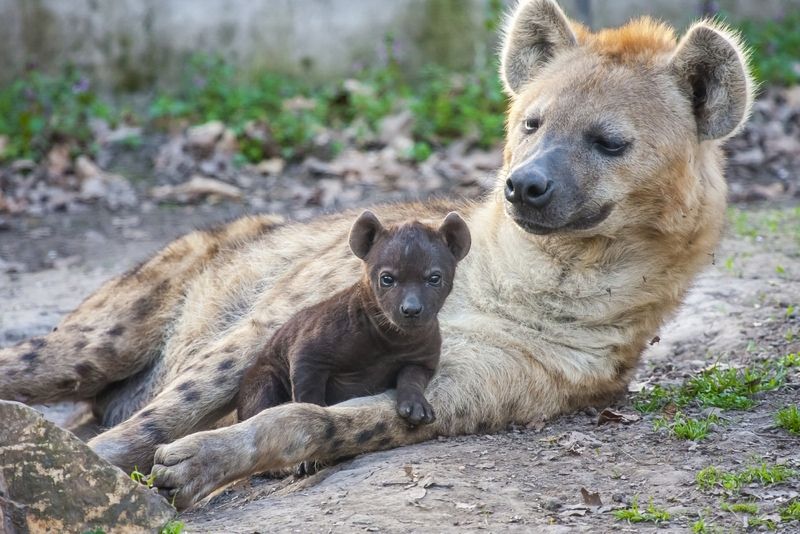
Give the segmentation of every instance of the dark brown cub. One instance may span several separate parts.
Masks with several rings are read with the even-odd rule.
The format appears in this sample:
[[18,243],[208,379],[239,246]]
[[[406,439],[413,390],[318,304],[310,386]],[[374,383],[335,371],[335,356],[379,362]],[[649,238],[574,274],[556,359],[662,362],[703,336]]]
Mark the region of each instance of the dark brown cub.
[[292,400],[325,406],[396,387],[398,414],[412,424],[427,424],[435,419],[433,409],[424,397],[424,391],[438,364],[441,347],[441,340],[437,315],[451,289],[457,263],[468,253],[471,242],[469,228],[457,213],[449,213],[438,229],[415,221],[384,228],[372,212],[366,210],[355,222],[350,233],[349,243],[353,253],[364,261],[364,275],[356,284],[326,300],[299,311],[277,331],[254,365],[243,376],[237,400],[239,420],[247,419],[264,409]]

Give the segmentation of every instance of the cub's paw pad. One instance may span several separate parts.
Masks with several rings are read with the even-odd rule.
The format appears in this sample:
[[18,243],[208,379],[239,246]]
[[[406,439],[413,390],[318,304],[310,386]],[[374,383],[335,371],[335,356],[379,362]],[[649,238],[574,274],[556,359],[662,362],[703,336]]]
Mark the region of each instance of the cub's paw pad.
[[424,398],[399,401],[397,405],[397,411],[398,415],[413,425],[428,424],[435,420],[435,416],[433,408]]

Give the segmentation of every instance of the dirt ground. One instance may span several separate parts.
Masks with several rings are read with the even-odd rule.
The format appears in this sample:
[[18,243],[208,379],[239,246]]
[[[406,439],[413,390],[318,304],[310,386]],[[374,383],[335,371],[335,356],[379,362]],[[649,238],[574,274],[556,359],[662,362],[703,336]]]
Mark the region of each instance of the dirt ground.
[[[746,514],[722,511],[720,492],[701,492],[694,481],[697,471],[709,465],[732,470],[758,459],[786,464],[800,472],[800,440],[775,426],[774,415],[779,408],[799,402],[800,374],[795,367],[782,389],[762,395],[750,411],[726,411],[707,439],[697,442],[680,440],[653,428],[654,415],[638,415],[627,398],[612,408],[641,418],[626,424],[612,422],[598,426],[595,411],[568,415],[537,428],[512,428],[494,435],[447,438],[395,450],[360,456],[301,480],[259,477],[239,483],[181,516],[188,532],[389,532],[522,531],[529,532],[688,531],[699,518],[726,531],[748,531]],[[800,305],[800,209],[796,204],[777,207],[749,207],[732,213],[726,239],[689,296],[680,314],[659,333],[660,341],[647,350],[633,385],[678,383],[717,360],[735,366],[800,350],[800,312],[790,310]],[[128,268],[180,233],[237,215],[243,210],[235,204],[188,208],[156,208],[148,213],[112,214],[97,210],[18,220],[10,227],[0,227],[0,346],[49,331],[59,319],[108,278]],[[800,532],[800,522],[780,523],[777,507],[800,494],[800,474],[786,482],[771,486],[749,485],[741,493],[761,507],[758,517],[776,520],[778,532]],[[614,519],[613,510],[628,506],[635,497],[644,509],[650,501],[671,513],[669,522],[632,524]],[[587,505],[581,490],[600,496]]]

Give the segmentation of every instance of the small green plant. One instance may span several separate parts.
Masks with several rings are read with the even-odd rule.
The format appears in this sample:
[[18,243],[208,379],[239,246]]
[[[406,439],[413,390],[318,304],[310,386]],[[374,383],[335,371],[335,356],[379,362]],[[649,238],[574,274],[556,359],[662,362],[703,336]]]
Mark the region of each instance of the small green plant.
[[781,518],[784,522],[796,521],[800,521],[800,500],[795,499],[779,509],[779,513]]
[[691,525],[691,530],[693,534],[713,534],[722,533],[723,531],[718,527],[712,523],[707,522],[705,518],[701,517]]
[[800,353],[790,353],[783,357],[779,361],[779,365],[786,368],[796,367],[800,367]]
[[732,503],[722,502],[721,508],[725,511],[737,513],[743,513],[753,515],[759,514],[759,509],[757,505],[753,503]]
[[800,435],[800,409],[794,405],[792,406],[788,406],[778,411],[776,415],[777,425],[794,435]]
[[707,491],[715,487],[720,487],[731,493],[738,492],[743,486],[754,482],[766,486],[783,482],[796,475],[794,471],[782,464],[767,465],[764,461],[757,465],[751,465],[740,471],[728,472],[723,471],[713,466],[709,466],[696,473],[696,483],[701,490]]
[[654,429],[666,428],[676,437],[680,439],[695,441],[699,441],[706,438],[711,424],[718,422],[719,418],[713,415],[708,416],[704,419],[696,419],[688,417],[678,410],[671,421],[662,416],[654,420]]
[[173,520],[164,525],[159,532],[159,534],[182,534],[185,528],[185,524],[180,521]]
[[114,120],[111,109],[97,97],[89,80],[73,67],[67,67],[57,76],[46,75],[36,70],[26,72],[10,85],[0,88],[0,135],[5,136],[7,143],[0,160],[23,158],[38,160],[42,158],[55,143],[69,143],[76,152],[93,152],[93,134],[89,124],[92,119]]
[[755,528],[764,527],[771,531],[776,529],[776,525],[774,521],[770,519],[766,518],[752,517],[748,517],[747,522],[748,528]]
[[130,478],[135,482],[146,485],[148,488],[152,488],[155,482],[155,474],[146,475],[138,470],[138,466],[134,466],[134,470],[130,474]]
[[741,369],[723,369],[717,366],[702,372],[687,380],[682,386],[666,387],[656,385],[652,389],[642,392],[634,399],[633,404],[638,411],[645,413],[658,411],[671,404],[679,408],[695,405],[702,408],[709,407],[716,407],[727,410],[743,410],[751,408],[755,403],[753,396],[758,393],[776,389],[784,384],[786,373],[785,366],[780,362],[764,362]]
[[650,500],[647,509],[643,511],[638,507],[638,496],[633,499],[630,507],[625,509],[615,511],[614,515],[617,520],[626,521],[632,523],[647,522],[658,523],[670,520],[670,514],[665,510],[657,508],[653,503],[652,497]]

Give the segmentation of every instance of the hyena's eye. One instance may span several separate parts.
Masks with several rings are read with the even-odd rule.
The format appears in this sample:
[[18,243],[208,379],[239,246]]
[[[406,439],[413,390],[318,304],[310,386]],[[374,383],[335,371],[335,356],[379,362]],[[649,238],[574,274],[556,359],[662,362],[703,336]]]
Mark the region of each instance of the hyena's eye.
[[524,132],[528,134],[534,133],[538,130],[540,126],[540,122],[539,118],[535,117],[529,117],[524,120],[523,125]]
[[427,283],[432,286],[437,286],[441,285],[442,279],[441,275],[437,273],[434,273],[428,277],[428,279]]
[[383,273],[380,277],[380,283],[381,287],[391,287],[395,284],[395,280],[393,276],[387,273]]
[[623,154],[628,147],[630,143],[623,140],[600,137],[598,137],[593,140],[593,147],[601,153],[608,156],[619,156]]

